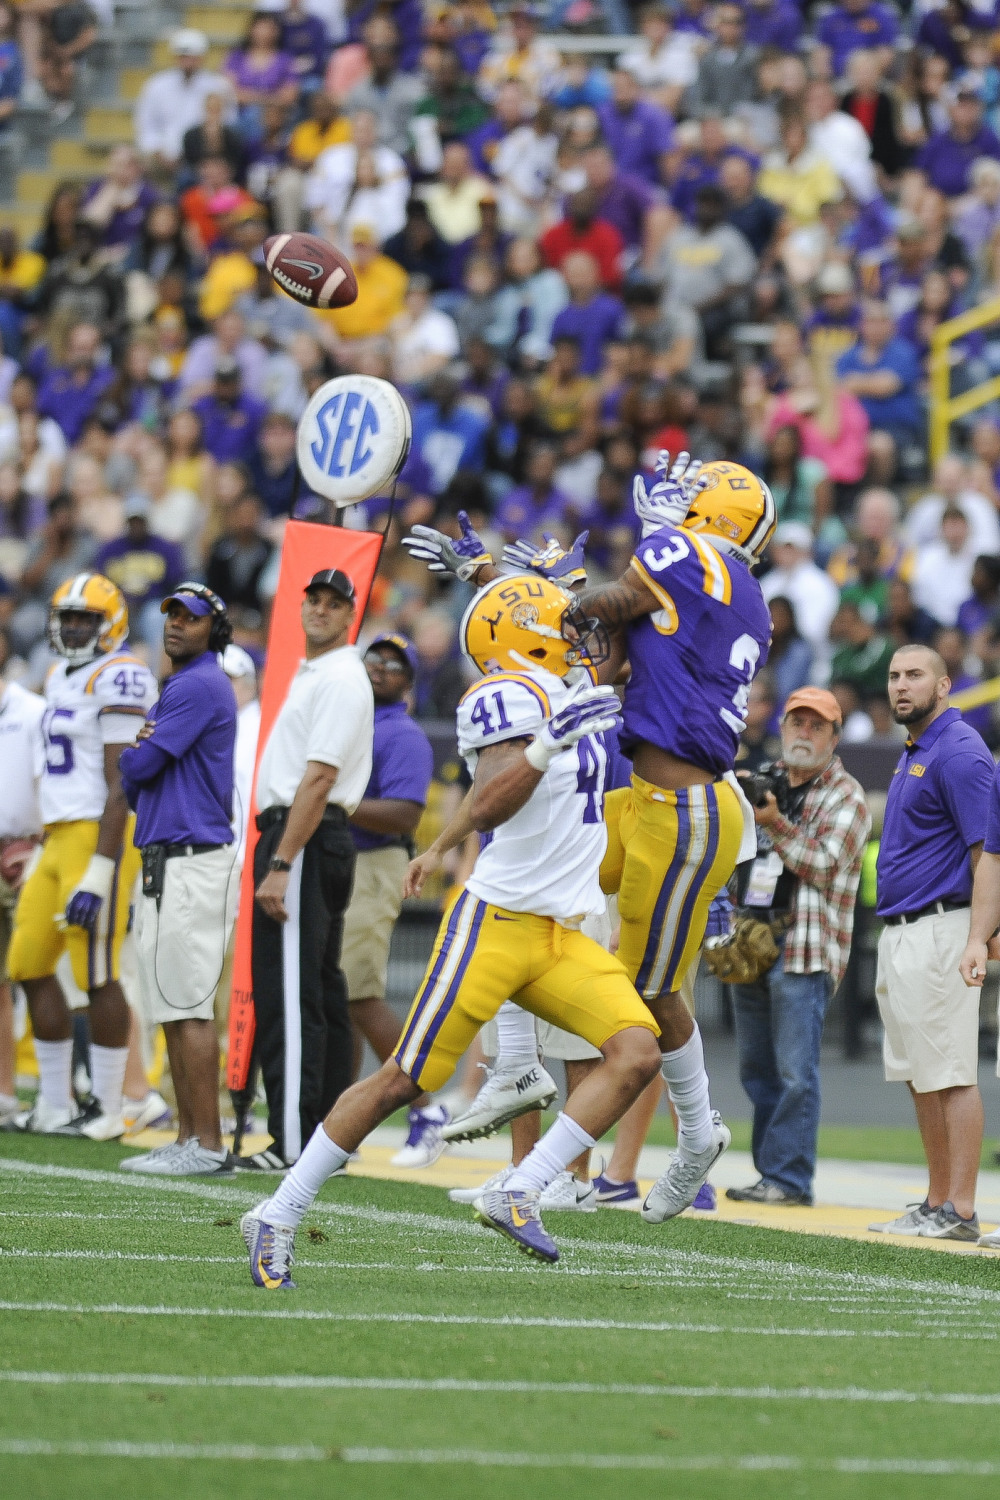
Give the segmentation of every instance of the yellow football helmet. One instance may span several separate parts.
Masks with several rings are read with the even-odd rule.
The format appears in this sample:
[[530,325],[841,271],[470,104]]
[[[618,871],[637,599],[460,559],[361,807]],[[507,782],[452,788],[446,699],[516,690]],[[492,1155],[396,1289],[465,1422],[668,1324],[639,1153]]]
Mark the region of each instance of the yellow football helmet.
[[775,530],[777,519],[775,502],[767,484],[745,467],[728,461],[715,461],[705,464],[699,475],[708,477],[708,482],[696,497],[681,526],[724,544],[723,549],[750,563],[761,557]]
[[465,613],[460,630],[460,643],[466,655],[484,675],[499,670],[521,671],[535,667],[563,677],[580,666],[593,676],[592,668],[609,656],[608,634],[600,622],[587,616],[573,594],[534,573],[494,579],[473,598]]
[[[80,665],[115,650],[124,643],[128,635],[128,616],[125,598],[119,589],[105,576],[95,573],[79,573],[58,587],[51,600],[48,629],[49,642],[53,650],[74,665]],[[69,640],[65,640],[63,615],[71,612],[84,612],[95,617],[93,625],[85,640],[82,629],[78,640],[75,631],[71,631]]]

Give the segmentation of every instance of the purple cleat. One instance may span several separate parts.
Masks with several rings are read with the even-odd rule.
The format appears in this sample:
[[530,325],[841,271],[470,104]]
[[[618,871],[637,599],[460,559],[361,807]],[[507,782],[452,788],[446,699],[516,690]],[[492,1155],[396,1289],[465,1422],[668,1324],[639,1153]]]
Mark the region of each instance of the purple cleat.
[[296,1284],[291,1276],[294,1253],[295,1230],[289,1226],[273,1225],[260,1218],[260,1210],[267,1205],[267,1199],[254,1209],[244,1214],[240,1221],[240,1229],[249,1253],[251,1276],[255,1285],[270,1291],[295,1288]]
[[614,1181],[601,1173],[592,1180],[595,1189],[598,1204],[604,1206],[638,1206],[641,1200],[638,1183],[635,1179],[622,1182]]
[[556,1263],[559,1257],[557,1246],[548,1234],[541,1221],[539,1210],[540,1195],[537,1191],[507,1190],[501,1188],[485,1192],[475,1201],[474,1210],[479,1222],[511,1239],[525,1254],[548,1263]]

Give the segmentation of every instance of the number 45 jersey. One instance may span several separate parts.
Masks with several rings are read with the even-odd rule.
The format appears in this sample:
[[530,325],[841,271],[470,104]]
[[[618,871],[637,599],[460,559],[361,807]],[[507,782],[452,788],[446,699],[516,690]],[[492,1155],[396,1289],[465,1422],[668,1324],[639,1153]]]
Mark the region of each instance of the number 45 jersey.
[[621,747],[628,755],[644,740],[720,777],[732,769],[741,733],[745,729],[750,683],[767,658],[771,632],[770,614],[757,581],[742,562],[722,555],[696,533],[668,525],[640,542],[630,564],[660,603],[660,610],[632,622],[626,629],[631,676],[624,697]]
[[[506,910],[550,917],[561,923],[575,925],[586,916],[603,913],[606,905],[597,874],[607,843],[603,804],[608,755],[602,736],[589,735],[554,758],[526,805],[488,836],[466,888],[481,900]],[[505,671],[491,674],[467,691],[457,710],[458,745],[471,774],[482,749],[510,739],[537,735],[546,719],[560,708],[571,691],[562,679],[541,669],[516,673]]]
[[117,651],[77,667],[61,661],[50,672],[45,685],[46,708],[42,722],[45,745],[45,766],[38,791],[44,825],[81,820],[99,820],[104,811],[108,790],[104,773],[104,745],[132,743],[159,693],[155,680],[147,665],[125,651]]

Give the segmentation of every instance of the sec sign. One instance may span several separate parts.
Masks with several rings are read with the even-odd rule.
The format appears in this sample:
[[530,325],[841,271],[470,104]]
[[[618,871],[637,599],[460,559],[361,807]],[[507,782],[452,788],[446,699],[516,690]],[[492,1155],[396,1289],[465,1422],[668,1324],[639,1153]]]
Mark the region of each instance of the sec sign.
[[302,478],[311,490],[343,507],[385,491],[404,465],[411,441],[411,423],[408,408],[396,389],[388,382],[368,375],[339,376],[325,383],[312,396],[297,426],[297,457]]

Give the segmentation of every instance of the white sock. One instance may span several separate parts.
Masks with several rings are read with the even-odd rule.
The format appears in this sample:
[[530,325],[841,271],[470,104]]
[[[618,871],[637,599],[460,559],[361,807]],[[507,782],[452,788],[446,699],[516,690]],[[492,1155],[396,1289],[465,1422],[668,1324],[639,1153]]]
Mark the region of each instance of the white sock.
[[699,1028],[696,1022],[692,1035],[681,1048],[662,1056],[662,1072],[678,1118],[678,1147],[683,1154],[696,1155],[708,1148],[712,1139],[712,1126],[709,1081],[705,1068],[703,1046]]
[[122,1113],[123,1092],[128,1053],[128,1047],[111,1048],[92,1043],[90,1050],[90,1066],[93,1092],[106,1116],[114,1117]]
[[71,1088],[73,1038],[57,1041],[43,1041],[35,1038],[34,1044],[39,1072],[39,1097],[54,1109],[67,1110],[72,1114],[76,1113]]
[[498,1053],[495,1062],[498,1071],[509,1071],[536,1064],[538,1057],[534,1016],[508,999],[500,1008],[495,1017],[498,1041]]
[[312,1204],[321,1187],[330,1176],[348,1161],[351,1154],[330,1140],[321,1124],[315,1131],[299,1158],[283,1180],[275,1193],[260,1209],[260,1215],[266,1222],[296,1228]]
[[561,1111],[556,1120],[525,1159],[513,1172],[504,1184],[504,1190],[543,1190],[585,1150],[591,1150],[597,1142],[574,1120]]

